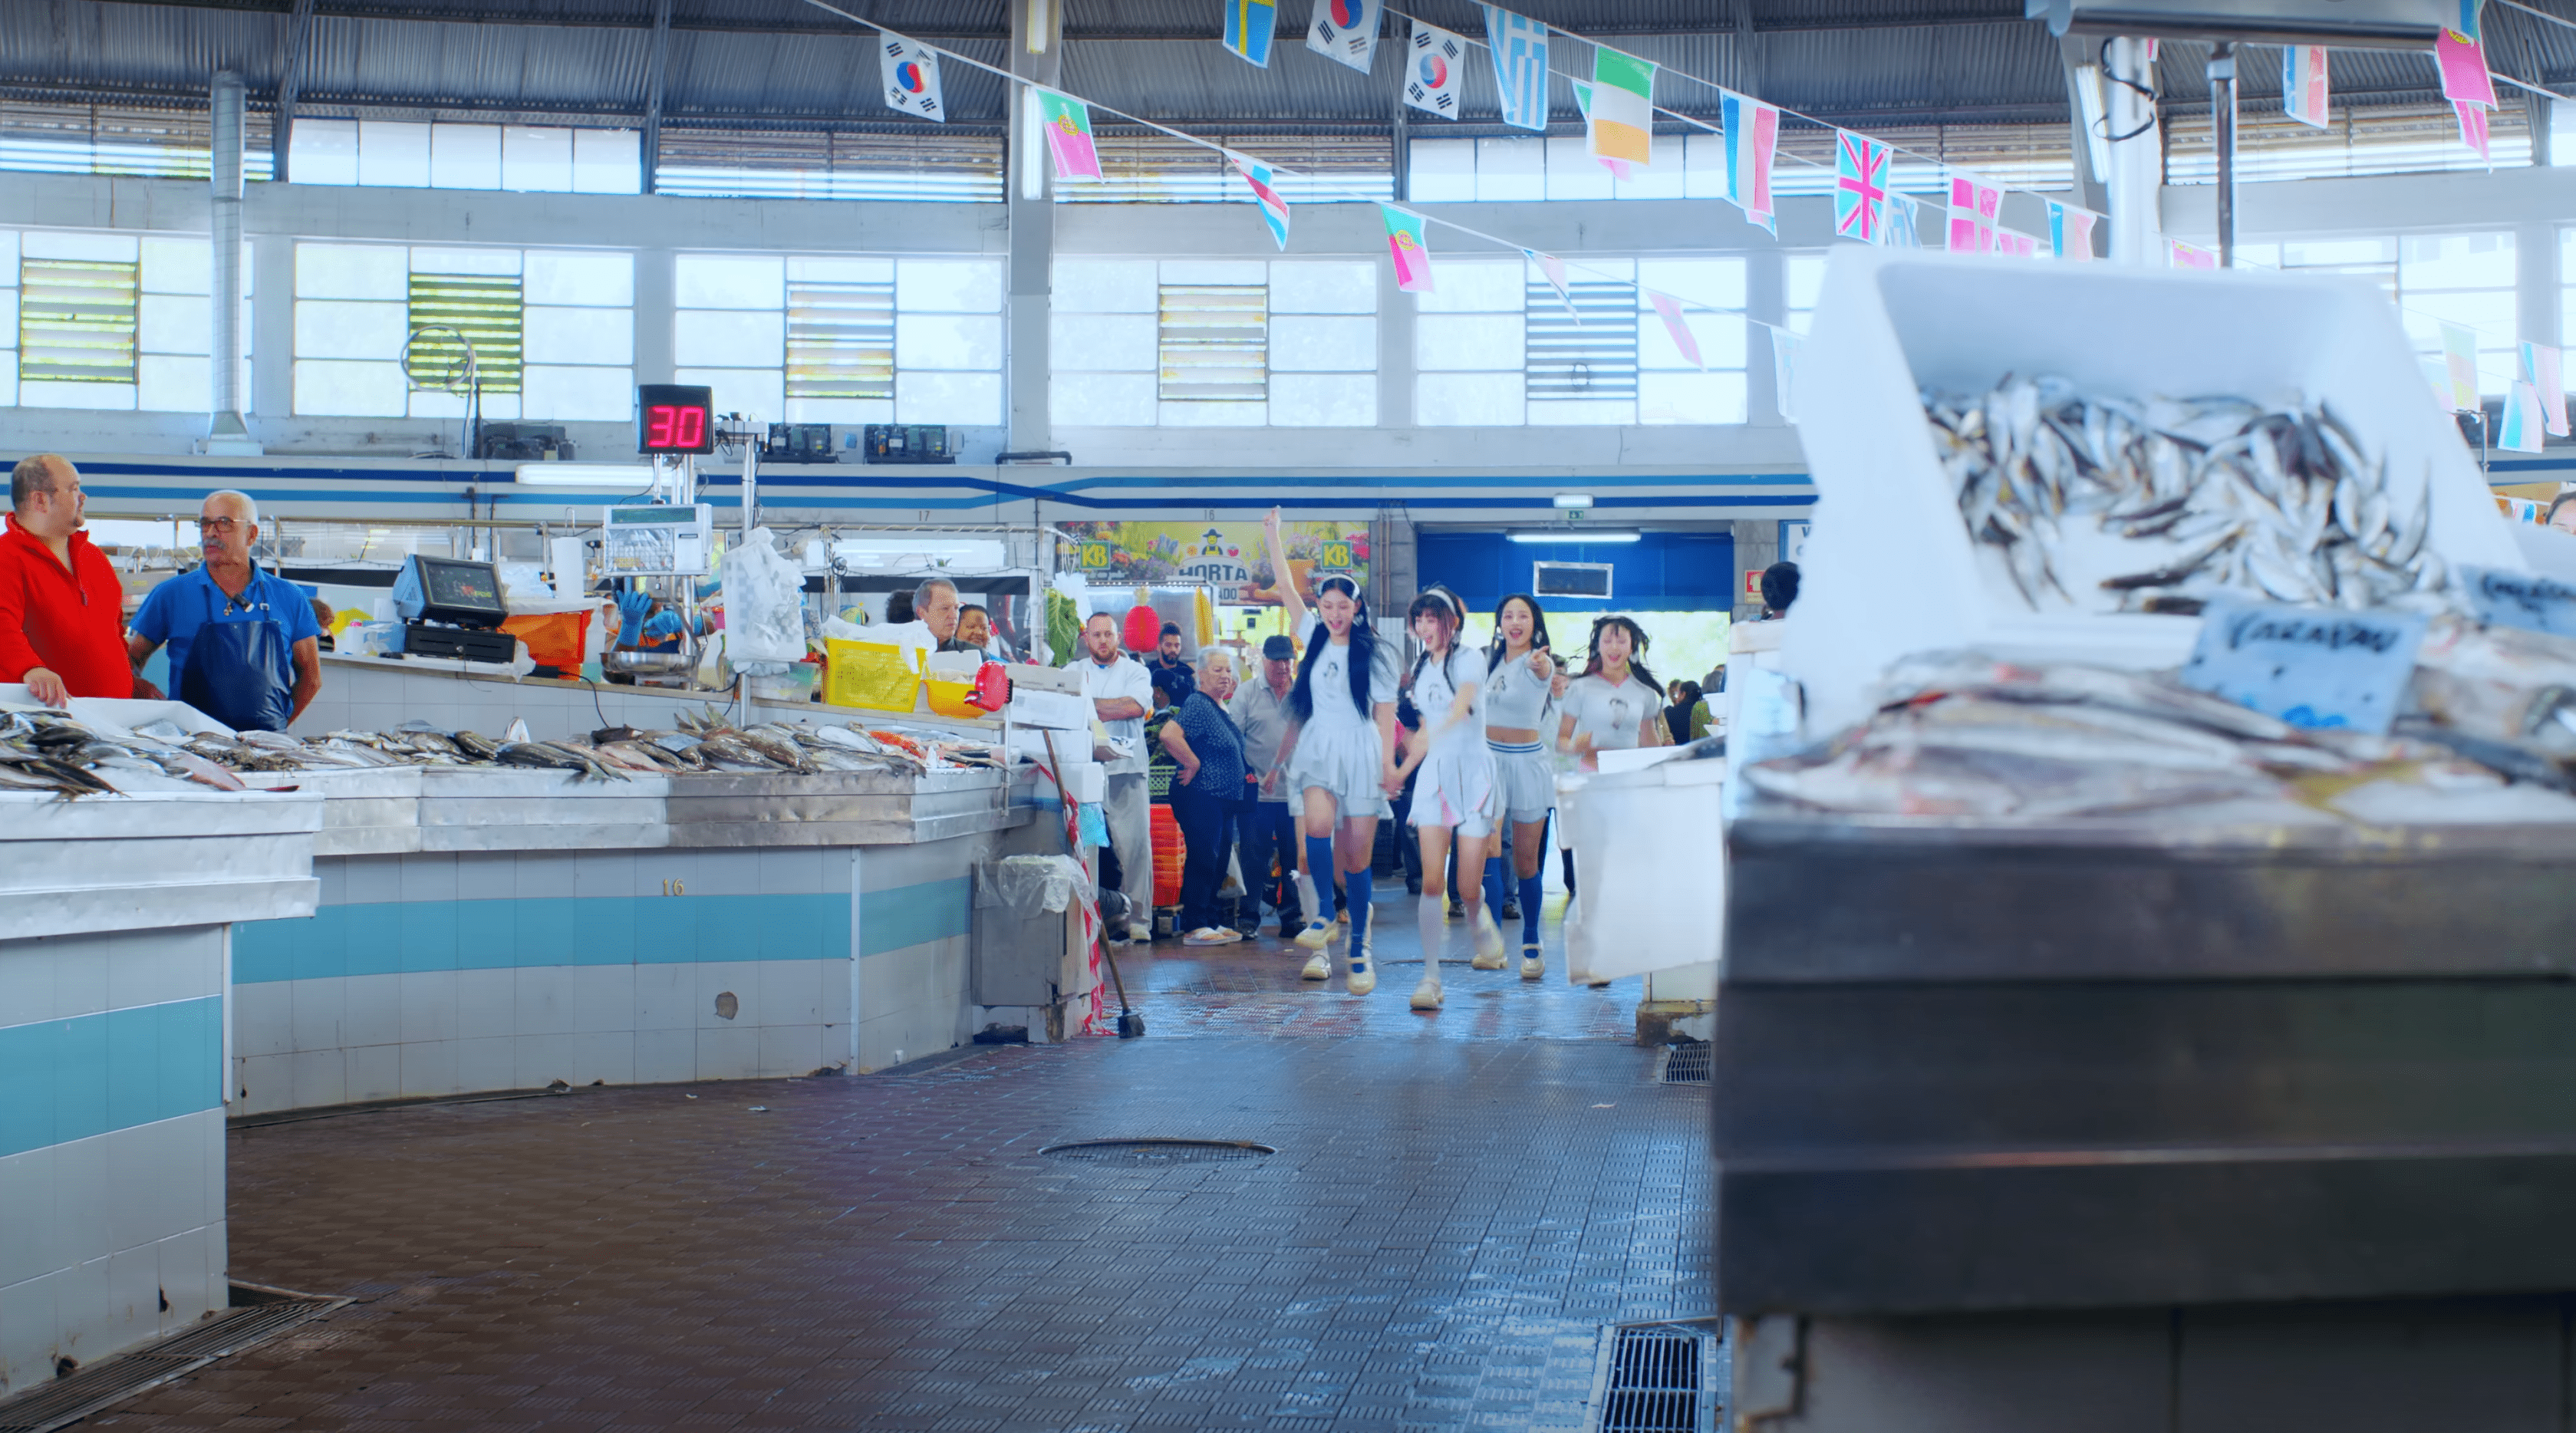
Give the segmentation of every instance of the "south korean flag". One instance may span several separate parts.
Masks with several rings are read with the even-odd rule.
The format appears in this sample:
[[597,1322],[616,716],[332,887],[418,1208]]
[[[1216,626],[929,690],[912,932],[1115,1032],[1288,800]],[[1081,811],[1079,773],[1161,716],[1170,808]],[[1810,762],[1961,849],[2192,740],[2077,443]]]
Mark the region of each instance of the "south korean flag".
[[1407,59],[1404,94],[1407,105],[1451,119],[1457,119],[1466,44],[1457,34],[1418,22],[1413,25]]
[[880,47],[885,100],[889,107],[912,116],[944,123],[945,118],[936,53],[924,45],[884,31]]
[[1363,73],[1370,72],[1379,26],[1380,0],[1314,0],[1307,42],[1309,48]]

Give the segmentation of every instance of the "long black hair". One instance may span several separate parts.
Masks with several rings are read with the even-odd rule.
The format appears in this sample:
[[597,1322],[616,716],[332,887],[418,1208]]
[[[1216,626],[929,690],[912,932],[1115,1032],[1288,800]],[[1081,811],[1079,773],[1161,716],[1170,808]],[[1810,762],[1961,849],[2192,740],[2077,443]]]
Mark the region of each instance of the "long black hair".
[[[1335,574],[1317,582],[1317,599],[1337,584],[1352,598],[1358,609],[1349,628],[1346,666],[1352,702],[1363,719],[1372,714],[1371,684],[1375,653],[1375,637],[1369,625],[1365,597],[1352,579]],[[1289,714],[1301,723],[1311,720],[1314,711],[1310,677],[1313,667],[1330,640],[1330,630],[1319,616],[1312,630],[1287,703]]]
[[1544,610],[1534,595],[1522,593],[1507,595],[1498,602],[1494,614],[1495,626],[1488,667],[1488,674],[1500,667],[1505,658],[1507,643],[1503,637],[1501,624],[1504,611],[1511,602],[1518,601],[1527,606],[1532,614],[1531,644],[1534,649],[1550,645]]
[[1603,630],[1615,626],[1624,628],[1630,637],[1632,650],[1629,666],[1631,674],[1660,697],[1664,694],[1664,685],[1643,665],[1642,658],[1650,639],[1630,616],[1611,614],[1594,619],[1589,636],[1587,661],[1582,676],[1596,675],[1601,671],[1600,640]]
[[[1458,641],[1463,632],[1464,615],[1463,602],[1445,586],[1435,584],[1421,591],[1408,610],[1405,629],[1410,632],[1415,621],[1427,613],[1444,616],[1449,633],[1448,647],[1443,656],[1443,677],[1455,689],[1456,681],[1451,668],[1451,660],[1458,655]],[[1419,654],[1406,683],[1409,687],[1428,663],[1430,650],[1426,645]]]

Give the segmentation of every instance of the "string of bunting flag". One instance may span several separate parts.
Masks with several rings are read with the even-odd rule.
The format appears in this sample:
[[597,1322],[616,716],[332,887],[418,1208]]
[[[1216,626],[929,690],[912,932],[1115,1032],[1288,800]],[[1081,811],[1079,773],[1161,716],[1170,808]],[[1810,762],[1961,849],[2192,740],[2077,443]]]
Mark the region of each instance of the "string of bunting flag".
[[[1408,106],[1454,120],[1467,50],[1484,50],[1493,64],[1505,124],[1544,132],[1548,125],[1548,38],[1556,34],[1593,48],[1592,79],[1566,76],[1586,128],[1588,152],[1622,179],[1651,162],[1653,117],[1659,114],[1722,139],[1724,196],[1753,223],[1777,234],[1770,173],[1779,158],[1834,171],[1834,232],[1841,237],[1896,247],[1921,247],[1920,199],[1897,192],[1889,179],[1894,154],[1907,154],[1944,172],[1947,249],[2087,260],[2100,213],[2035,191],[2019,191],[1927,154],[1827,123],[1484,2],[1488,39],[1479,42],[1376,0],[1313,0],[1307,48],[1368,74],[1386,18],[1408,20],[1402,97]],[[1432,223],[1520,253],[1540,270],[1571,313],[1570,272],[1637,291],[1690,363],[1704,367],[1684,310],[1742,313],[1741,307],[1670,294],[1446,218],[1391,204],[1158,122],[1084,99],[962,54],[916,40],[822,0],[807,3],[879,33],[886,104],[907,115],[944,123],[937,62],[946,57],[1028,90],[1058,179],[1103,179],[1091,124],[1094,109],[1218,154],[1245,182],[1277,246],[1286,249],[1292,217],[1278,177],[1297,174],[1315,188],[1379,206],[1399,290],[1430,292],[1429,228]],[[2481,0],[2457,0],[2463,30],[2444,31],[2435,57],[2465,137],[2485,135],[2484,115],[2496,105],[2476,27]],[[2512,447],[2542,431],[2566,434],[2563,393],[2552,404],[2541,377],[2558,369],[2558,350],[2525,342],[2500,426],[2500,446]],[[2303,123],[2323,125],[2329,101],[2324,46],[2284,48],[2284,108]],[[1223,45],[1233,54],[1266,69],[1276,29],[1276,0],[1225,0]],[[2463,411],[2477,409],[2475,331],[2434,318],[2442,326],[2449,402]],[[1719,91],[1719,124],[1654,103],[1654,82],[1663,72]],[[1832,131],[1836,143],[1831,164],[1776,149],[1783,116]],[[1998,222],[2004,193],[2028,192],[2045,206],[2048,235],[2026,234]],[[1785,415],[1797,334],[1756,319],[1771,333]],[[2168,266],[2214,269],[2218,255],[2198,245],[2167,239]]]
[[[1059,180],[1103,180],[1091,119],[1093,109],[1220,155],[1245,180],[1278,247],[1286,249],[1291,211],[1275,180],[1294,173],[1320,189],[1379,207],[1399,288],[1409,293],[1432,290],[1427,227],[1433,223],[1516,252],[1537,265],[1570,313],[1575,313],[1569,276],[1576,271],[1639,293],[1664,324],[1679,351],[1696,367],[1705,367],[1698,344],[1685,319],[1685,309],[1741,314],[1743,307],[1650,289],[1628,277],[1589,267],[1444,217],[1423,214],[1332,183],[1329,179],[1276,165],[1218,142],[1045,85],[969,56],[907,36],[823,0],[805,0],[809,5],[880,33],[881,72],[887,105],[907,114],[944,123],[938,64],[943,58],[995,76],[1031,94],[1054,173]],[[1230,19],[1228,34],[1240,42],[1259,29]],[[1351,9],[1374,0],[1341,0]],[[1226,0],[1240,10],[1251,0]],[[1258,51],[1266,58],[1266,40]]]

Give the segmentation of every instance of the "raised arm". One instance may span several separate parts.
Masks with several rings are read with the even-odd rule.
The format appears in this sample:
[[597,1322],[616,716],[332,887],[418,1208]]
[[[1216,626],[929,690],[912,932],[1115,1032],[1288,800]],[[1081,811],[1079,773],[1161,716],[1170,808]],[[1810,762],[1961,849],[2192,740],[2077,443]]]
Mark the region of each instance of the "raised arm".
[[1288,635],[1302,648],[1312,625],[1309,612],[1289,561],[1283,533],[1280,509],[1273,507],[1264,519],[1264,535],[1274,576],[1274,587],[1280,594],[1287,621]]

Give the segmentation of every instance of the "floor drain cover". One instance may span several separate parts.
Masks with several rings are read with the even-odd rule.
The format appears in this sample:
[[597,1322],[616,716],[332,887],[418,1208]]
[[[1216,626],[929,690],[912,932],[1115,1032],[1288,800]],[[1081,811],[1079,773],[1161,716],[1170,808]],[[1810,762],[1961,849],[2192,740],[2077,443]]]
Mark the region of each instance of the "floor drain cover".
[[1716,1428],[1722,1403],[1723,1353],[1714,1332],[1677,1324],[1605,1328],[1589,1427],[1601,1433],[1707,1433]]
[[1665,1083],[1709,1083],[1711,1079],[1712,1059],[1712,1046],[1704,1041],[1670,1046],[1662,1078]]
[[1077,1141],[1049,1146],[1039,1152],[1045,1155],[1082,1162],[1150,1167],[1181,1163],[1229,1162],[1256,1159],[1277,1152],[1272,1147],[1252,1142],[1164,1138]]
[[0,1433],[48,1433],[112,1406],[343,1305],[347,1300],[301,1297],[234,1309],[162,1340],[100,1362],[66,1377],[36,1386],[21,1396],[0,1401]]

